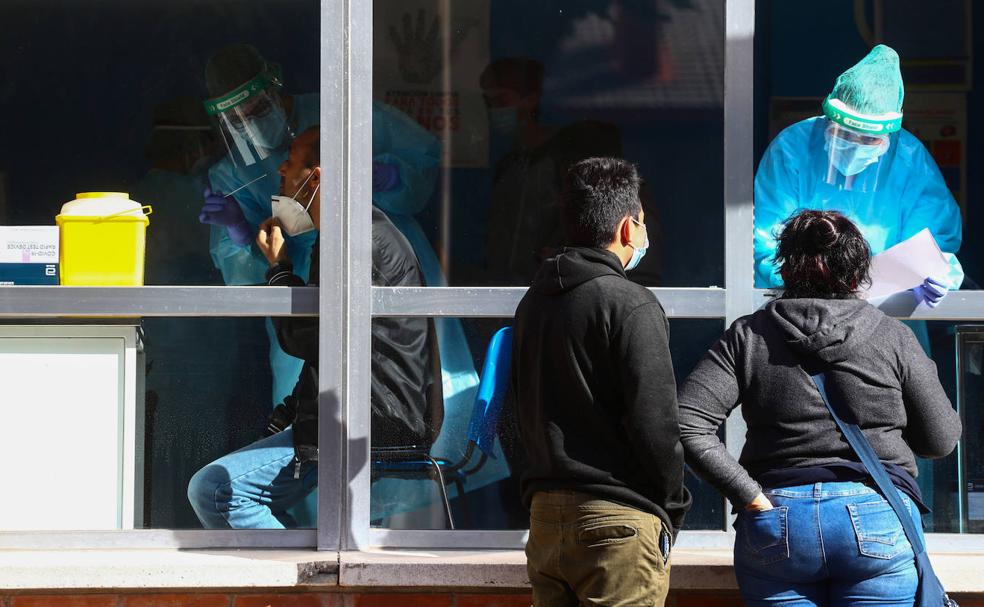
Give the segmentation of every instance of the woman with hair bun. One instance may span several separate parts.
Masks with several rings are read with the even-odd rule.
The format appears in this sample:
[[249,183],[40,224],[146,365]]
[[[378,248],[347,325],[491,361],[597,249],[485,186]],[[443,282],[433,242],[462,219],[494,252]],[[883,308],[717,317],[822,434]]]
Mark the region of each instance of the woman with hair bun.
[[[912,605],[918,582],[913,552],[896,516],[841,433],[804,368],[825,368],[829,386],[864,432],[916,520],[925,512],[917,483],[915,457],[940,458],[951,453],[962,431],[959,420],[939,381],[934,363],[927,357],[910,329],[856,296],[869,280],[870,248],[858,228],[839,212],[806,210],[787,220],[778,239],[775,259],[785,286],[778,298],[756,313],[737,319],[679,388],[681,436],[689,465],[727,497],[736,508],[735,570],[742,594],[748,605]],[[736,461],[718,437],[718,430],[738,404],[747,426],[745,447]]]

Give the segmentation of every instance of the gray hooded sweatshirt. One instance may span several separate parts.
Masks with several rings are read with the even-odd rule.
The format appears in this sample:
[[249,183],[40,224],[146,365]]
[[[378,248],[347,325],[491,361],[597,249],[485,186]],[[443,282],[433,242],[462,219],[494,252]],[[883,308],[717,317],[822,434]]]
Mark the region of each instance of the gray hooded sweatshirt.
[[[681,435],[688,464],[739,507],[749,503],[763,490],[756,479],[764,473],[798,467],[819,466],[859,461],[833,421],[803,365],[827,371],[829,392],[848,409],[846,418],[854,417],[882,461],[899,465],[915,477],[917,473],[914,455],[927,458],[940,458],[952,452],[961,433],[960,420],[939,382],[935,363],[928,358],[910,329],[862,300],[852,299],[778,299],[751,315],[737,319],[678,389]],[[716,434],[720,426],[739,403],[747,426],[746,442],[739,461],[734,460]]]

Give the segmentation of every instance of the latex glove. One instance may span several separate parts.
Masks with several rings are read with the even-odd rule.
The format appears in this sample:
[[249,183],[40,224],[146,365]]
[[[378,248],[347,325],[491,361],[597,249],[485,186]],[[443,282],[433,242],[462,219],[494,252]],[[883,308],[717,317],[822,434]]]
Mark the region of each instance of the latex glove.
[[237,201],[233,198],[224,196],[219,192],[213,193],[210,188],[206,188],[204,192],[205,201],[199,216],[200,223],[225,227],[228,231],[230,237],[237,245],[245,245],[251,240],[252,234],[244,215]]
[[275,218],[270,218],[262,223],[256,237],[256,244],[272,268],[278,263],[287,259],[285,243],[283,233],[279,223]]
[[948,290],[944,285],[927,276],[923,284],[911,289],[917,304],[924,303],[931,308],[936,308],[947,294]]
[[373,161],[372,170],[372,188],[373,192],[386,192],[398,188],[401,184],[399,169],[399,165]]

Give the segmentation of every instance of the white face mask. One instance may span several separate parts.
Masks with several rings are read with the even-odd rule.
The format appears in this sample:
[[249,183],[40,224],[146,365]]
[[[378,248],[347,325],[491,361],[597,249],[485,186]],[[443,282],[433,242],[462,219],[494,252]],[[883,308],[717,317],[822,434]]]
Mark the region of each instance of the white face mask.
[[272,196],[272,209],[273,217],[279,221],[283,230],[291,237],[313,231],[316,227],[308,212],[315,196],[320,188],[320,183],[312,193],[306,206],[304,206],[295,199],[315,172],[311,172],[292,197],[277,195]]

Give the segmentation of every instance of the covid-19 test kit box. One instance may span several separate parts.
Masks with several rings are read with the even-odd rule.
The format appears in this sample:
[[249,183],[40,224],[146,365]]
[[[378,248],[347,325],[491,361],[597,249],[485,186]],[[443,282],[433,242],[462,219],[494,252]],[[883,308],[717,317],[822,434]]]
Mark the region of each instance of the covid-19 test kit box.
[[59,228],[55,226],[0,226],[0,285],[59,285]]

